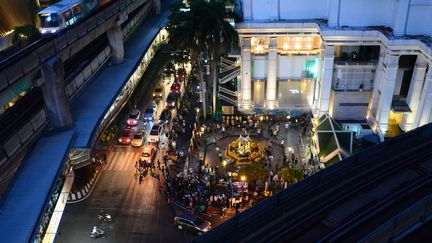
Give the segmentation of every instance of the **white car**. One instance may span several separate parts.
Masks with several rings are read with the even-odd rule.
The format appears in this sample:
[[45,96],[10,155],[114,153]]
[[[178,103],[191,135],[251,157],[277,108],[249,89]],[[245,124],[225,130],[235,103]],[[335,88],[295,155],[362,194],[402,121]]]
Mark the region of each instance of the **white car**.
[[163,127],[161,125],[157,124],[155,124],[152,128],[148,136],[148,141],[151,143],[158,143],[160,139],[160,135],[162,134]]
[[140,132],[136,133],[132,138],[131,145],[133,147],[141,147],[144,143],[144,134]]

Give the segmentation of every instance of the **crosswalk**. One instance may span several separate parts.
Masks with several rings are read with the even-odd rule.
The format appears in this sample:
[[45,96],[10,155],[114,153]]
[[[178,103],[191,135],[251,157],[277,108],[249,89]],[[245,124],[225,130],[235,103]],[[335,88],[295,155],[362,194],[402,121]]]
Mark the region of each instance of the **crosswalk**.
[[105,170],[108,171],[134,171],[135,162],[139,159],[141,151],[140,149],[136,149],[132,148],[127,150],[122,148],[115,148],[111,153],[109,157],[108,158],[108,162],[107,166]]

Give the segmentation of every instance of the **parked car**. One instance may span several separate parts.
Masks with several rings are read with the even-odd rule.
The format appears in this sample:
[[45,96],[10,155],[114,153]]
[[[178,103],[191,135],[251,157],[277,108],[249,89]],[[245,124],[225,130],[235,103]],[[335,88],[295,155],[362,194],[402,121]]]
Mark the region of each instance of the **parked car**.
[[156,153],[155,153],[156,151],[154,147],[150,145],[147,145],[143,147],[143,152],[141,154],[140,159],[145,162],[149,164],[152,163]]
[[148,121],[153,120],[154,116],[155,110],[152,104],[150,104],[145,110],[144,114],[143,116],[145,121]]
[[118,140],[120,144],[122,144],[127,145],[131,143],[132,137],[132,130],[130,129],[123,129],[121,133],[120,132],[119,140]]
[[170,92],[180,93],[181,85],[181,84],[177,82],[173,82],[172,86],[171,84]]
[[144,144],[144,140],[145,138],[143,133],[141,132],[139,132],[135,134],[132,139],[131,144],[132,147],[140,147]]
[[148,141],[151,143],[158,143],[160,139],[160,136],[162,132],[163,127],[159,124],[154,124],[150,132],[148,137]]
[[163,95],[164,88],[162,84],[158,83],[160,84],[157,84],[154,90],[153,95],[153,99],[161,99]]
[[196,216],[191,215],[183,212],[178,213],[174,218],[174,223],[178,229],[183,230],[183,229],[191,231],[196,233],[199,235],[209,231],[211,228],[211,223]]
[[166,108],[171,109],[175,108],[176,106],[177,98],[178,94],[176,93],[174,93],[170,92],[166,100]]
[[171,118],[172,115],[171,110],[167,109],[165,109],[161,112],[160,117],[160,119],[159,119],[162,124],[168,124],[170,122]]
[[135,108],[134,109],[133,108],[129,114],[127,122],[127,125],[132,126],[133,126],[137,125],[140,117],[140,113],[141,114],[139,110]]

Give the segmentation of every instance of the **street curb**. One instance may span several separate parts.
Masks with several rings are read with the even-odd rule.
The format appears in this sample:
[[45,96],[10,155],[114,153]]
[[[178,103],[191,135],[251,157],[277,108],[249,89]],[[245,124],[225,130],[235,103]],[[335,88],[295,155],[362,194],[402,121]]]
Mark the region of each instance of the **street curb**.
[[88,198],[93,190],[95,185],[99,178],[101,174],[101,172],[105,166],[107,164],[105,164],[96,172],[96,176],[91,179],[84,187],[84,188],[79,191],[75,193],[70,192],[67,203],[71,203],[71,204],[80,202]]

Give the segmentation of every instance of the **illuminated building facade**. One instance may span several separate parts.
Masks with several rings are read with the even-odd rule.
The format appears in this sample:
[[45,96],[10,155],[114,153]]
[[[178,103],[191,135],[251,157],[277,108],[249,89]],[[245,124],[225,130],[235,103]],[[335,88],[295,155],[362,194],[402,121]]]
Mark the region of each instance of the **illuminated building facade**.
[[432,38],[432,1],[426,0],[242,0],[240,4],[243,16],[243,22],[237,24],[241,45],[241,79],[238,84],[238,109],[249,113],[256,108],[292,110],[292,109],[311,110],[317,116],[326,113],[339,120],[366,120],[372,129],[383,138],[391,126],[406,131],[430,122],[432,106]]

